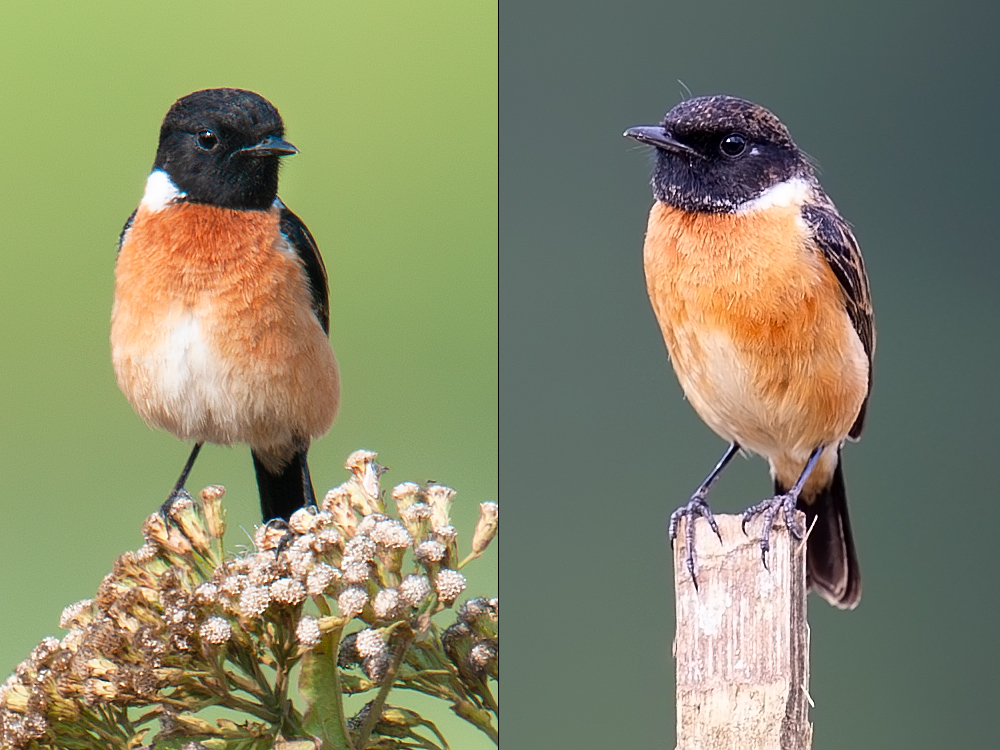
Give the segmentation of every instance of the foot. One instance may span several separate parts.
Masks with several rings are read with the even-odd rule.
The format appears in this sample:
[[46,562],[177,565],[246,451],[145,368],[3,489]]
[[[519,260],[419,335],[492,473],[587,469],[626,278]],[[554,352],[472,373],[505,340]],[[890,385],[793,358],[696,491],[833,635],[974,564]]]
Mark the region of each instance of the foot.
[[767,570],[767,555],[769,551],[769,538],[774,519],[778,512],[782,512],[785,524],[790,534],[797,540],[801,540],[805,534],[797,528],[794,515],[798,497],[797,493],[791,492],[777,495],[752,506],[744,511],[741,524],[744,534],[746,534],[746,524],[758,515],[763,515],[763,525],[760,543],[763,565]]
[[267,521],[264,525],[264,530],[261,536],[262,545],[257,551],[273,550],[276,558],[280,556],[282,552],[286,550],[293,540],[295,535],[291,531],[287,522],[282,518],[275,518]]
[[713,531],[722,543],[720,531],[703,492],[696,492],[686,505],[680,507],[671,514],[668,530],[671,548],[676,538],[679,524],[682,518],[686,519],[685,528],[685,540],[686,544],[685,563],[694,585],[697,590],[697,582],[695,574],[694,533],[694,521],[699,516],[704,517]]
[[192,500],[190,494],[182,487],[173,489],[166,501],[161,505],[159,511],[163,518],[169,522],[171,521],[171,511],[174,504],[179,500],[183,499]]

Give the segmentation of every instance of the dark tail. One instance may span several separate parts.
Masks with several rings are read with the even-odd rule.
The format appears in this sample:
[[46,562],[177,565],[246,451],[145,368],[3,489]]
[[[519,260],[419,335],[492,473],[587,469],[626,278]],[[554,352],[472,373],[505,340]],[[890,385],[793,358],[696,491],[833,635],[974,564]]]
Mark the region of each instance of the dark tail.
[[[808,501],[800,497],[797,507],[805,513],[807,529],[811,528],[807,544],[807,584],[830,603],[842,609],[853,609],[859,603],[862,592],[861,578],[850,523],[841,461],[838,454],[838,463],[831,483]],[[776,492],[782,493],[788,490],[776,484]]]
[[262,517],[265,522],[276,518],[289,519],[292,513],[306,504],[314,502],[314,493],[308,471],[305,450],[296,453],[288,463],[275,471],[271,471],[256,451],[251,451],[257,479],[262,511]]

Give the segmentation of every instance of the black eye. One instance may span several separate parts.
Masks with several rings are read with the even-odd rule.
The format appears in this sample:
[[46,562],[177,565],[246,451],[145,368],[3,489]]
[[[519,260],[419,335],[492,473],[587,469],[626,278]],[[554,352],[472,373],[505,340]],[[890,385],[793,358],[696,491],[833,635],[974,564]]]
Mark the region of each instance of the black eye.
[[733,158],[740,156],[746,150],[746,141],[745,137],[737,133],[733,133],[724,138],[720,145],[720,149],[724,155]]
[[205,130],[197,133],[197,142],[200,148],[209,151],[213,149],[218,142],[218,138],[211,130]]

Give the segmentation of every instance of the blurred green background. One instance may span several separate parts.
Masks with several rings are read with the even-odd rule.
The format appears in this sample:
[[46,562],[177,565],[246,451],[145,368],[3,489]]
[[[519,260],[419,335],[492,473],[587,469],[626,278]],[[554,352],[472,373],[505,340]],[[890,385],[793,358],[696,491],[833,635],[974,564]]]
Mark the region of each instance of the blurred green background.
[[[647,300],[642,271],[642,242],[651,199],[649,151],[620,136],[626,126],[655,123],[683,98],[681,80],[695,95],[729,92],[772,108],[820,166],[823,185],[857,233],[869,269],[879,331],[874,388],[864,439],[845,448],[846,477],[864,582],[860,609],[845,614],[810,596],[814,749],[997,747],[998,647],[996,435],[999,421],[1000,317],[998,228],[1000,8],[971,2],[738,3],[717,1],[604,3],[512,0],[504,5],[501,43],[501,477],[517,489],[505,506],[506,541],[518,551],[506,559],[505,675],[518,689],[506,695],[509,748],[673,748],[672,567],[664,530],[669,512],[688,498],[725,448],[683,400]],[[736,512],[770,493],[765,463],[757,458],[737,461],[712,492],[716,511]]]
[[[309,461],[320,493],[346,479],[343,460],[356,447],[374,449],[390,470],[383,483],[434,479],[456,488],[455,522],[467,546],[481,501],[498,499],[497,428],[497,7],[495,3],[192,2],[7,3],[0,32],[3,110],[0,127],[0,291],[3,300],[0,429],[3,522],[0,528],[0,672],[7,674],[44,635],[55,635],[62,606],[91,595],[119,552],[140,546],[139,524],[165,497],[191,448],[171,436],[147,429],[117,390],[109,359],[108,331],[117,235],[139,199],[154,156],[160,121],[173,100],[196,89],[218,86],[248,87],[268,97],[283,113],[288,137],[302,153],[285,161],[279,194],[313,231],[326,262],[331,286],[331,340],[341,365],[343,392],[340,414],[327,438],[314,442]],[[203,451],[188,485],[226,484],[231,545],[243,543],[260,515],[248,449],[211,447]],[[497,593],[497,547],[469,569],[469,592]],[[435,713],[457,748],[493,746],[445,710]]]

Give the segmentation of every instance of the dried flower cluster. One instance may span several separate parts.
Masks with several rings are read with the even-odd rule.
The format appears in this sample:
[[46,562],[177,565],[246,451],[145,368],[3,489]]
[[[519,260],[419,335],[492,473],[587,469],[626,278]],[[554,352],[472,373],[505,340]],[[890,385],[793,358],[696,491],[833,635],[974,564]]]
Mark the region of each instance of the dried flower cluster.
[[[288,522],[263,525],[255,532],[255,549],[239,557],[224,554],[222,487],[206,487],[197,503],[185,493],[172,504],[166,518],[156,512],[143,525],[144,546],[120,556],[93,598],[66,607],[59,624],[69,631],[61,640],[46,637],[0,688],[0,740],[3,748],[133,748],[146,741],[199,742],[263,749],[289,738],[312,738],[319,747],[370,748],[448,747],[435,726],[410,710],[385,704],[391,687],[406,687],[446,700],[456,713],[496,739],[497,706],[488,681],[498,679],[498,600],[471,599],[460,609],[458,621],[441,634],[431,616],[454,603],[467,586],[458,568],[481,554],[497,531],[497,505],[484,502],[468,556],[460,563],[449,511],[455,491],[439,485],[398,484],[391,492],[400,520],[387,515],[374,452],[356,451],[346,462],[352,478],[328,493],[319,508],[299,509]],[[372,691],[373,697],[353,719],[344,716],[342,695]],[[290,699],[289,673],[300,662],[302,707]],[[197,715],[206,706],[229,708],[235,717],[210,722]],[[362,626],[345,634],[355,620]]]

